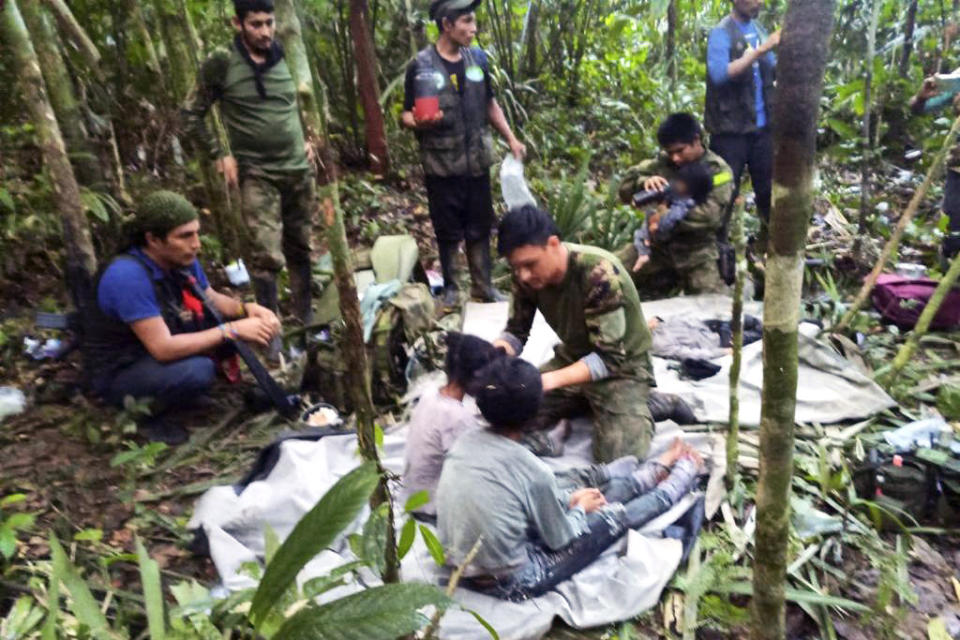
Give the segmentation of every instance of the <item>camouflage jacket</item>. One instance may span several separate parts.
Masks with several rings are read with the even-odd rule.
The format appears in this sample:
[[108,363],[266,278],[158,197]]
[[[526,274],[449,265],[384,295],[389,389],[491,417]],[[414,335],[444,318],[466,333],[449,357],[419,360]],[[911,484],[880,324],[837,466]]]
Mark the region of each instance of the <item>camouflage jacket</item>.
[[[731,170],[725,161],[714,152],[707,150],[701,160],[708,166],[713,176],[713,188],[705,202],[693,208],[677,225],[670,243],[691,244],[703,243],[706,239],[713,243],[717,231],[722,226],[726,210],[730,203],[733,192],[733,183]],[[659,175],[668,180],[673,180],[677,170],[662,153],[655,159],[648,160],[628,169],[619,189],[620,199],[629,204],[634,193],[642,190],[643,182],[650,177]]]
[[595,353],[604,364],[610,377],[627,378],[653,383],[652,365],[649,354],[652,338],[643,315],[638,294],[628,272],[614,255],[599,248],[568,243],[564,243],[569,253],[567,270],[563,281],[538,291],[530,290],[514,280],[510,315],[503,338],[519,347],[526,343],[538,309],[562,342],[555,347],[555,358],[564,365],[570,364]]

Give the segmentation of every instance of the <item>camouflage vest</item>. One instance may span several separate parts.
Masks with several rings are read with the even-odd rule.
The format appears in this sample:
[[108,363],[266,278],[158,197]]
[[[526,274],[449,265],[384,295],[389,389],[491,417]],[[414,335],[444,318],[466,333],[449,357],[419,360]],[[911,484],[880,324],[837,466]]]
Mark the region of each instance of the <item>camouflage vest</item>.
[[[711,134],[742,134],[756,131],[756,111],[754,75],[751,69],[735,77],[728,78],[726,82],[720,85],[714,84],[708,72],[706,79],[707,85],[706,92],[704,125]],[[772,126],[775,69],[766,56],[762,56],[759,61],[764,103],[767,113],[767,128]],[[735,61],[743,55],[747,47],[747,42],[732,17],[728,16],[718,25],[728,33],[731,44],[730,49],[730,61]],[[766,34],[759,25],[755,25],[760,39],[765,38]]]
[[[416,58],[415,74],[431,69],[435,71],[438,87],[439,107],[444,113],[442,120],[434,127],[416,131],[420,149],[420,158],[426,175],[443,177],[460,176],[480,176],[485,174],[493,163],[493,143],[487,119],[487,100],[484,75],[487,71],[478,64],[475,52],[468,48],[461,48],[465,69],[462,95],[452,84],[441,59],[434,46],[430,45],[419,52]],[[474,69],[478,69],[482,72],[478,76]]]

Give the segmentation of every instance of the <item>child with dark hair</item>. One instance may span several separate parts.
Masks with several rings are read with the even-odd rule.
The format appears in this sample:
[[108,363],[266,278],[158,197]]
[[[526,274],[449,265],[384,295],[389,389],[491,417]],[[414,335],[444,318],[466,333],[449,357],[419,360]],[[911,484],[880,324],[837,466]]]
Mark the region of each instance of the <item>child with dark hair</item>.
[[432,498],[438,483],[445,456],[461,433],[480,426],[475,416],[462,402],[473,386],[476,372],[504,352],[481,338],[456,332],[449,332],[446,337],[447,351],[445,361],[446,385],[436,390],[430,390],[420,399],[410,418],[405,455],[405,466],[403,474],[403,492],[404,500],[415,493],[426,490],[432,500],[415,511],[430,516],[437,514]]
[[705,202],[713,187],[713,179],[708,167],[700,161],[681,166],[669,182],[669,188],[655,210],[648,215],[643,225],[634,234],[634,245],[639,256],[632,270],[636,271],[644,265],[649,259],[652,244],[665,245],[669,242],[676,227],[688,214],[691,210]]
[[475,397],[483,417],[490,423],[490,428],[471,431],[460,437],[447,456],[437,491],[438,531],[451,563],[460,565],[478,540],[483,540],[476,557],[465,569],[463,586],[513,601],[539,596],[589,565],[629,529],[640,526],[669,509],[693,487],[702,459],[678,439],[667,453],[634,469],[629,475],[609,484],[605,491],[587,486],[565,494],[559,487],[553,471],[519,442],[539,412],[543,389],[540,375],[535,367],[516,357],[496,358],[477,374]]

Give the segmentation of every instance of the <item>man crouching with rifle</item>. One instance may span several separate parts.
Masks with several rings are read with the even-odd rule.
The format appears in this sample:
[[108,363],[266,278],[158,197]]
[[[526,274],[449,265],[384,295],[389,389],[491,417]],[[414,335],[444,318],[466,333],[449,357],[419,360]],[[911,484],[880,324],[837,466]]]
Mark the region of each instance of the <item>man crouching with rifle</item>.
[[[156,191],[143,199],[133,222],[130,246],[113,258],[99,274],[94,289],[96,298],[85,318],[83,340],[86,371],[94,391],[113,404],[122,405],[125,397],[152,398],[152,416],[138,425],[149,439],[175,445],[186,441],[187,433],[183,426],[170,420],[171,414],[204,398],[214,380],[215,368],[211,353],[236,339],[265,345],[280,332],[280,323],[275,313],[255,303],[245,303],[212,289],[197,259],[200,249],[200,224],[196,209],[183,196],[167,191]],[[225,321],[219,324],[204,312],[200,301],[191,293],[185,273],[193,277]]]

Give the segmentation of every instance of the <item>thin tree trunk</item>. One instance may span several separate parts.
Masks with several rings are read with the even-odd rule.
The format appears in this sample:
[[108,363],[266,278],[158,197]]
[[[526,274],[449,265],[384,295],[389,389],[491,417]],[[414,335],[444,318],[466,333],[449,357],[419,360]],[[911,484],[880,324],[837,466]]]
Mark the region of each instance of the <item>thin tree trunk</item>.
[[50,103],[55,113],[78,180],[88,187],[102,186],[103,177],[83,122],[83,114],[62,54],[58,45],[59,39],[49,17],[41,5],[33,0],[22,3],[21,12],[34,44]]
[[834,0],[791,0],[788,6],[778,58],[778,84],[775,104],[774,165],[775,199],[771,217],[764,304],[762,408],[761,412],[759,477],[757,489],[757,521],[753,584],[751,637],[755,640],[782,640],[785,636],[785,587],[792,475],[798,362],[798,327],[803,275],[805,239],[812,211],[817,122],[834,12]]
[[744,204],[742,198],[737,198],[734,207],[731,232],[731,240],[735,253],[736,272],[731,322],[732,344],[732,361],[729,374],[729,421],[726,450],[727,464],[726,480],[728,488],[732,491],[739,482],[738,458],[739,454],[739,383],[742,360],[743,332],[743,289],[747,272],[745,254],[745,237],[743,224],[744,214]]
[[960,275],[960,253],[953,258],[947,272],[941,279],[922,312],[913,330],[910,334],[907,341],[902,345],[893,362],[890,371],[884,377],[886,382],[892,382],[913,356],[920,340],[928,331],[931,323]]
[[376,175],[386,175],[389,171],[389,158],[384,119],[379,100],[379,90],[376,71],[377,67],[376,55],[368,25],[366,0],[350,0],[350,28],[354,46],[358,86],[365,119],[366,146],[371,169]]
[[908,6],[906,18],[904,25],[904,38],[901,56],[899,63],[899,75],[903,78],[907,78],[909,74],[909,65],[912,52],[918,6],[918,0],[911,0]]
[[531,0],[529,6],[526,18],[525,30],[523,39],[524,51],[522,69],[521,73],[527,78],[534,78],[538,73],[537,51],[539,20],[541,6],[541,0]]
[[79,23],[64,0],[45,0],[47,4],[57,21],[61,29],[67,36],[87,62],[91,69],[99,71],[101,55],[86,32]]
[[0,33],[15,61],[16,74],[20,81],[25,106],[35,127],[43,160],[50,177],[55,208],[60,212],[66,256],[67,283],[76,307],[82,311],[90,297],[96,264],[96,258],[84,209],[80,197],[80,193],[57,120],[48,98],[39,62],[16,0],[5,0],[0,17]]
[[146,66],[159,81],[161,77],[161,69],[158,56],[154,45],[153,38],[151,34],[144,15],[140,0],[128,0],[127,7],[129,19],[132,20],[133,26],[139,40],[144,49]]
[[867,35],[867,48],[864,75],[864,112],[862,126],[861,188],[859,223],[858,228],[859,234],[855,244],[858,249],[867,231],[867,220],[870,201],[870,168],[873,152],[871,129],[873,68],[876,51],[876,35],[880,10],[883,0],[872,0],[870,19]]
[[170,101],[172,105],[178,105],[184,100],[191,88],[194,80],[194,48],[190,46],[189,39],[182,19],[176,6],[167,0],[153,0],[161,35],[166,51],[166,75],[169,80]]
[[676,37],[677,23],[677,0],[670,0],[667,9],[667,23],[666,46],[667,70],[671,85],[671,91],[675,90],[677,83]]
[[[381,472],[381,482],[370,503],[375,508],[386,502],[388,508],[384,582],[399,582],[399,564],[396,553],[396,539],[393,523],[393,516],[386,476],[380,464],[375,437],[375,409],[373,403],[369,368],[358,296],[354,278],[354,271],[339,199],[336,167],[330,146],[326,144],[317,144],[323,151],[321,159],[328,184],[327,189],[328,195],[323,199],[322,208],[328,246],[334,266],[334,278],[339,296],[341,314],[344,324],[342,345],[343,358],[352,365],[347,370],[351,400],[356,413],[359,449],[366,459],[376,462]],[[307,135],[315,142],[319,136],[326,133],[326,105],[319,102],[301,33],[294,0],[276,0],[275,5],[280,37],[287,52],[287,62],[297,87],[299,103]]]
[[833,330],[839,332],[847,328],[853,319],[864,304],[872,291],[878,277],[898,248],[900,240],[909,222],[913,219],[932,184],[934,176],[938,175],[944,164],[948,152],[953,144],[960,126],[960,116],[954,122],[944,142],[943,146],[934,159],[930,166],[923,182],[915,192],[908,205],[898,222],[874,266],[848,310]]

